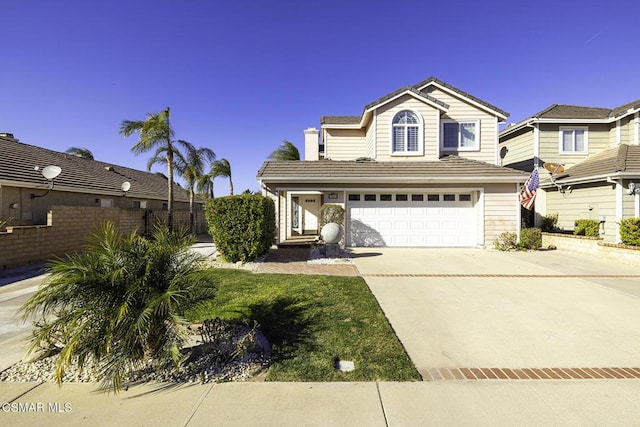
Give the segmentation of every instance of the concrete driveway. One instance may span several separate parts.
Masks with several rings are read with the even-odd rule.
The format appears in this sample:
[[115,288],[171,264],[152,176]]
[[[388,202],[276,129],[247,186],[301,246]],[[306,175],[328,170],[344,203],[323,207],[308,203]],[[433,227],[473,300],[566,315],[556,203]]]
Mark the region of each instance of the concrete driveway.
[[561,250],[529,253],[511,253],[466,249],[434,249],[361,248],[353,250],[355,263],[376,297],[410,356],[425,379],[443,379],[441,368],[467,368],[493,368],[521,370],[525,368],[580,368],[575,374],[588,372],[581,368],[640,367],[640,268]]

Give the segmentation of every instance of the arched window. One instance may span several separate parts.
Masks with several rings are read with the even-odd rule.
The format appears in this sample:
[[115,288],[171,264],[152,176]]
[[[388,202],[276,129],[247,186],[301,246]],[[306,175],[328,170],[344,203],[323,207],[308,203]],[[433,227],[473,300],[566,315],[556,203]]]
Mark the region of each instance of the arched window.
[[422,154],[422,137],[421,120],[417,114],[408,110],[403,110],[395,115],[392,122],[392,154]]

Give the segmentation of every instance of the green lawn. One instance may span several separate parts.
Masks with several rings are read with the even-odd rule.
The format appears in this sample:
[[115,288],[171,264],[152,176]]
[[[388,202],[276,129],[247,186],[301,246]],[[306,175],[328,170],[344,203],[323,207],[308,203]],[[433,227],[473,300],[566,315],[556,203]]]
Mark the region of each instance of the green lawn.
[[[394,381],[420,380],[420,376],[411,362],[376,301],[361,277],[350,277],[273,274],[255,274],[245,271],[226,269],[212,269],[211,274],[215,277],[219,287],[217,297],[202,309],[189,313],[190,320],[195,321],[216,317],[228,319],[258,320],[261,329],[271,343],[273,351],[273,362],[267,374],[268,381],[371,381],[375,380]],[[334,369],[335,358],[355,361],[356,370],[347,374]]]

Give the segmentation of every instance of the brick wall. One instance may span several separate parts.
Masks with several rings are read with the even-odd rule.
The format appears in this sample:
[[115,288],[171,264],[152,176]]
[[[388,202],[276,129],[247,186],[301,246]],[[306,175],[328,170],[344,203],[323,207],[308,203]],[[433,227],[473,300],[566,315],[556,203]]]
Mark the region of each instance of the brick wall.
[[0,232],[0,270],[46,261],[54,256],[60,256],[80,250],[86,245],[88,236],[92,233],[103,223],[107,221],[112,221],[123,234],[128,234],[135,230],[139,232],[144,232],[144,209],[107,208],[75,206],[53,206],[49,212],[46,225],[7,227],[7,232]]

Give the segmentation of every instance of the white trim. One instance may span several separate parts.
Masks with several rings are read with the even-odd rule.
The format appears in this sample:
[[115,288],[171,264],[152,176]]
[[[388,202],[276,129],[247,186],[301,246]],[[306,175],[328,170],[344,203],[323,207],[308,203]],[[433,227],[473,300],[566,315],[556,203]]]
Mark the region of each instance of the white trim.
[[540,124],[536,123],[533,128],[533,134],[534,142],[533,147],[534,163],[534,167],[539,167],[540,143],[540,132],[539,125]]
[[623,189],[622,180],[618,180],[616,183],[616,215],[615,234],[616,232],[615,238],[616,243],[621,243],[620,234],[620,226],[619,224],[623,217]]
[[498,138],[499,132],[499,124],[496,117],[495,122],[495,148],[494,146],[495,152],[495,156],[494,164],[497,165],[501,166],[500,161],[499,150],[500,152],[499,141],[499,136]]
[[634,115],[634,145],[639,145],[640,143],[640,121],[639,114],[637,111]]
[[477,204],[478,214],[480,218],[477,224],[478,232],[478,244],[485,246],[486,242],[485,241],[485,223],[486,219],[485,210],[485,191],[484,186],[478,190],[478,197]]
[[[437,119],[436,120],[436,135],[437,141],[440,141],[441,136],[441,132],[440,130],[442,123],[441,125],[442,119],[440,114],[436,115]],[[436,159],[440,159],[441,152],[440,147],[440,143],[436,144]]]
[[[440,121],[441,131],[440,136],[441,134],[440,142],[439,146],[441,151],[448,152],[456,151],[461,152],[475,152],[480,151],[481,137],[480,119],[472,120],[463,120],[461,121],[449,119],[443,119]],[[444,147],[444,125],[447,123],[455,123],[459,125],[465,124],[470,123],[474,123],[476,128],[476,146],[471,148],[469,147],[460,147],[460,130],[458,131],[458,148],[450,148]],[[458,128],[460,129],[460,125]]]
[[[424,97],[417,94],[411,90],[407,89],[393,97],[373,105],[366,110],[363,115],[363,119],[366,114],[391,102],[405,95],[409,95],[415,98],[444,112],[448,112],[448,108],[445,107]],[[362,119],[361,124],[362,126]]]
[[[589,131],[588,126],[560,126],[558,130],[558,149],[560,155],[587,155],[589,151],[588,137]],[[563,146],[563,132],[570,130],[574,131],[579,130],[584,130],[584,151],[564,151]],[[575,137],[574,139],[574,148],[575,146]]]
[[[521,205],[520,201],[519,196],[521,190],[521,186],[518,184],[516,184],[516,191],[515,196],[516,210],[517,226],[516,230],[517,234],[517,239],[518,243],[520,241],[521,229],[522,225],[521,210]],[[536,217],[534,214],[534,218]]]
[[373,129],[373,153],[372,158],[375,159],[377,158],[378,147],[377,140],[378,142],[377,133],[377,126],[378,110],[376,109],[373,114],[373,119],[372,123]]
[[619,118],[616,122],[616,144],[619,145],[621,144],[621,121]]
[[507,121],[508,116],[503,115],[503,114],[484,105],[457,92],[443,86],[433,81],[432,81],[416,89],[421,90],[429,86],[434,86],[443,91],[456,98],[465,100],[466,102],[475,106],[475,107],[491,113],[495,116]]
[[422,184],[449,183],[453,184],[460,183],[474,182],[491,183],[525,183],[527,176],[520,175],[512,175],[501,177],[489,176],[483,177],[464,175],[454,175],[452,176],[423,176],[417,177],[395,176],[357,177],[351,176],[330,176],[316,177],[296,176],[272,178],[266,180],[260,179],[259,182],[274,183],[308,183],[312,184],[333,183],[342,183],[352,181],[356,181],[360,183],[384,183],[393,182]]
[[[389,156],[399,156],[403,157],[410,156],[424,156],[424,121],[422,115],[412,109],[404,108],[394,114],[390,121],[389,134]],[[401,127],[405,129],[409,127],[414,127],[414,126],[407,124],[396,125],[393,123],[397,115],[407,111],[413,114],[417,117],[418,122],[417,126],[418,130],[418,151],[406,151],[408,147],[408,139],[405,131],[405,151],[393,151],[394,145],[394,127]]]

